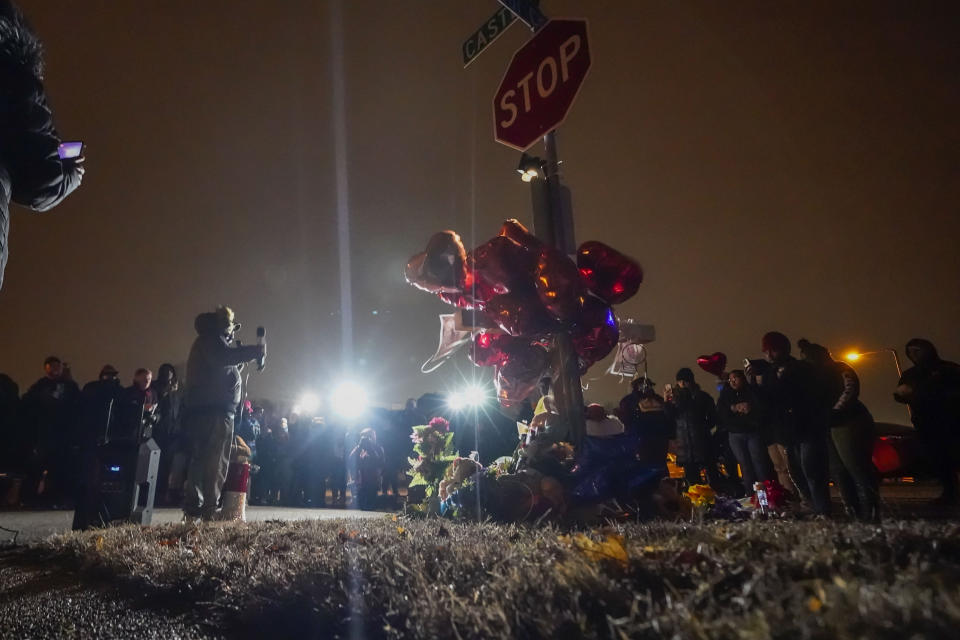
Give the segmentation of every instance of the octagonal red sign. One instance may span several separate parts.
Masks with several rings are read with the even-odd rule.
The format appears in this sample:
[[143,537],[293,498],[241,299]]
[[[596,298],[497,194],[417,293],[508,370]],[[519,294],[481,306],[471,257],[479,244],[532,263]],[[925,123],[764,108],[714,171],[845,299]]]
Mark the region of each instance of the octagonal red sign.
[[493,100],[495,137],[497,141],[522,151],[526,150],[547,133],[555,129],[562,123],[577,95],[591,64],[587,31],[587,21],[580,19],[555,19],[550,21],[529,41],[515,53]]

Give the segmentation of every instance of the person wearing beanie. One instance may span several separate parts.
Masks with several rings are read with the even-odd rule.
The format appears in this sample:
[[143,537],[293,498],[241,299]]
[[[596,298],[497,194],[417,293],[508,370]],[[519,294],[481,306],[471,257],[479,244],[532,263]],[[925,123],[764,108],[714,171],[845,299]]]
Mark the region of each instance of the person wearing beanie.
[[219,307],[216,311],[199,314],[194,322],[197,335],[188,357],[185,396],[185,433],[190,440],[192,454],[188,469],[184,500],[184,518],[210,520],[215,517],[228,468],[233,437],[234,417],[241,398],[240,366],[264,356],[265,345],[236,346],[233,342],[235,333],[239,326],[230,307]]
[[774,443],[785,446],[790,476],[795,487],[817,515],[829,516],[831,508],[829,491],[828,448],[830,403],[812,363],[798,360],[790,355],[790,341],[783,333],[772,331],[762,336],[761,345],[765,358],[772,365],[760,382],[761,396],[765,403],[768,432]]
[[672,418],[668,415],[664,399],[656,393],[654,381],[643,375],[635,378],[632,382],[632,392],[620,401],[619,413],[627,432],[637,436],[637,459],[646,466],[661,469],[661,477],[665,477],[669,474],[666,466],[669,441],[676,437],[676,426]]
[[677,464],[683,467],[687,485],[701,484],[701,472],[705,471],[708,483],[715,488],[719,488],[723,482],[717,466],[717,461],[711,437],[711,433],[716,423],[716,409],[713,399],[697,385],[692,371],[688,368],[681,368],[676,375],[677,386],[670,398],[668,406],[668,414],[676,424],[676,446]]

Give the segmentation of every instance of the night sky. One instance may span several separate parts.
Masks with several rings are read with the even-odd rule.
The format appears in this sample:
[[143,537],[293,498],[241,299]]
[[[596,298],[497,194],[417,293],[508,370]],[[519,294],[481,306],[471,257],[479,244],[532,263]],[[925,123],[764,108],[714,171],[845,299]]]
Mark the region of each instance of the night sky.
[[[442,303],[404,283],[401,268],[435,230],[456,228],[470,248],[494,235],[505,217],[530,222],[529,191],[514,172],[519,153],[494,142],[490,102],[510,58],[530,33],[518,23],[463,70],[459,45],[500,6],[492,0],[450,2],[349,0],[338,25],[327,2],[24,0],[21,5],[47,46],[47,87],[62,136],[87,142],[87,173],[82,188],[49,214],[12,208],[11,256],[0,298],[1,367],[25,388],[42,374],[43,357],[55,353],[71,363],[79,383],[92,379],[106,361],[117,366],[128,385],[135,367],[185,362],[197,313],[229,303],[245,326],[240,338],[253,342],[256,324],[267,326],[270,348],[268,370],[251,378],[253,396],[289,399],[345,370],[369,384],[384,405],[456,383],[458,370],[446,367],[429,376],[418,372],[436,346]],[[589,18],[593,68],[558,138],[566,182],[573,190],[577,239],[605,241],[643,263],[647,281],[618,314],[656,325],[658,338],[650,348],[651,376],[661,385],[700,354],[724,350],[733,364],[759,355],[760,336],[771,329],[821,342],[837,352],[902,345],[914,335],[932,339],[947,359],[960,360],[960,179],[960,56],[957,2],[655,2],[542,0],[547,15]],[[355,363],[341,363],[341,318],[337,242],[332,29],[342,29]],[[888,398],[897,379],[891,358],[879,356],[859,364],[867,404],[878,419],[905,422],[907,413]],[[613,378],[601,378],[606,362],[591,369],[586,401],[613,402],[627,391]]]

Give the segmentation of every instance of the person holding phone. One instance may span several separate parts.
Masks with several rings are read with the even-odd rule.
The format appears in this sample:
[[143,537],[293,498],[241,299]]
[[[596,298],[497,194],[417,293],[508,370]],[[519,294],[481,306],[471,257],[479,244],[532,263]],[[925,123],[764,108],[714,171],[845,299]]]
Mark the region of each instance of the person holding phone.
[[84,172],[84,157],[78,148],[74,157],[61,157],[60,146],[62,142],[53,123],[53,116],[46,97],[43,85],[42,45],[30,28],[19,9],[10,0],[0,0],[0,85],[4,89],[0,96],[0,288],[8,256],[9,206],[11,201],[36,211],[47,211],[60,203],[80,185]]

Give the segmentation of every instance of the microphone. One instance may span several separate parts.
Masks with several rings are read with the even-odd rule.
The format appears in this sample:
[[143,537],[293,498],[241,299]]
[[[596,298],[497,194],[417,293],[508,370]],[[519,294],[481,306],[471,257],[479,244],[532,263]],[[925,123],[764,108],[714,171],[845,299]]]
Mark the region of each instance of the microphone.
[[[258,326],[256,332],[258,345],[266,345],[265,336],[265,330],[263,326]],[[265,367],[266,358],[265,354],[260,356],[258,360],[258,371],[263,371]]]

